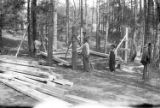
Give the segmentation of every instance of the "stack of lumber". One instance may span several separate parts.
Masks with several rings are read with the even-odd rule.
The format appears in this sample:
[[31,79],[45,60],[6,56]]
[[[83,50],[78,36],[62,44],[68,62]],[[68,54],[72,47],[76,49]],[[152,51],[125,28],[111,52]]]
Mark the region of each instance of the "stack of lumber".
[[73,82],[70,81],[63,78],[63,76],[52,71],[51,73],[50,67],[43,67],[44,68],[47,70],[48,68],[48,71],[44,71],[44,70],[38,67],[42,67],[40,66],[38,64],[34,65],[32,63],[28,63],[28,61],[24,61],[20,62],[22,60],[16,59],[5,59],[1,58],[0,61],[0,72],[1,70],[0,77],[0,81],[9,86],[10,87],[11,87],[39,101],[43,101],[47,99],[54,99],[55,97],[60,99],[67,103],[68,105],[72,104],[76,104],[92,102],[93,101],[88,101],[88,99],[85,99],[77,96],[71,95],[70,96],[69,91],[73,86]]

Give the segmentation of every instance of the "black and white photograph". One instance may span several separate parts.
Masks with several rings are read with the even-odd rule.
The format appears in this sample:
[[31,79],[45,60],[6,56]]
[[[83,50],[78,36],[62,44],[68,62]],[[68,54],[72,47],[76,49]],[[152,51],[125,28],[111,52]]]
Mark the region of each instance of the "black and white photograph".
[[160,107],[160,0],[0,0],[0,108],[113,108],[156,108]]

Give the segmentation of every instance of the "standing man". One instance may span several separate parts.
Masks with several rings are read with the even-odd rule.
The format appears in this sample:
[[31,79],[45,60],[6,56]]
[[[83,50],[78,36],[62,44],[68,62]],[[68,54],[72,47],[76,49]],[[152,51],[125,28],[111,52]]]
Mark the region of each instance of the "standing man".
[[90,63],[89,58],[90,54],[89,41],[89,37],[85,37],[84,40],[84,41],[83,45],[79,48],[76,50],[81,50],[81,52],[83,59],[83,68],[85,72],[89,72],[90,70]]
[[149,78],[149,76],[148,67],[151,61],[151,43],[149,43],[145,45],[143,49],[143,54],[142,55],[141,62],[144,66],[143,72],[143,76],[142,79],[144,80],[148,80]]
[[115,52],[114,54],[115,49],[115,45],[113,45],[115,44],[111,45],[111,50],[109,54],[109,68],[111,72],[115,72],[115,62],[116,64],[115,57]]

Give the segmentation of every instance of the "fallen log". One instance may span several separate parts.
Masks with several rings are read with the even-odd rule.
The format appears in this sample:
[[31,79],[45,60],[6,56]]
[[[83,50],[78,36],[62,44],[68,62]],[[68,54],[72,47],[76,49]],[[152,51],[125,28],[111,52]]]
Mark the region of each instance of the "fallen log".
[[[72,65],[68,62],[64,60],[54,56],[54,54],[52,59],[57,62],[60,63],[61,63],[66,66],[70,66]],[[46,57],[47,57],[47,53],[43,52],[41,52],[41,55],[45,56]]]
[[61,85],[71,86],[72,87],[73,86],[73,82],[63,79],[56,79],[52,81],[54,82]]

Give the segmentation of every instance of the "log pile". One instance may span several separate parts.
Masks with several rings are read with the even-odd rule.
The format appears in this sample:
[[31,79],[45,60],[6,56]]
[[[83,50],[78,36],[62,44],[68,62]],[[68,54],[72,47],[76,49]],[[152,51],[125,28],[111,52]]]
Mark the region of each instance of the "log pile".
[[[42,101],[48,98],[58,98],[64,101],[67,105],[84,103],[93,102],[95,101],[93,101],[69,94],[69,90],[74,86],[73,82],[70,81],[66,79],[64,79],[62,75],[56,73],[52,70],[51,69],[55,67],[45,67],[42,66],[43,70],[41,70],[40,65],[33,63],[28,63],[28,61],[24,61],[20,62],[22,60],[14,59],[9,59],[9,60],[1,58],[0,61],[0,72],[1,70],[0,77],[0,81],[9,86],[10,87],[11,87],[39,101]],[[44,69],[44,68],[45,68],[45,72]]]

